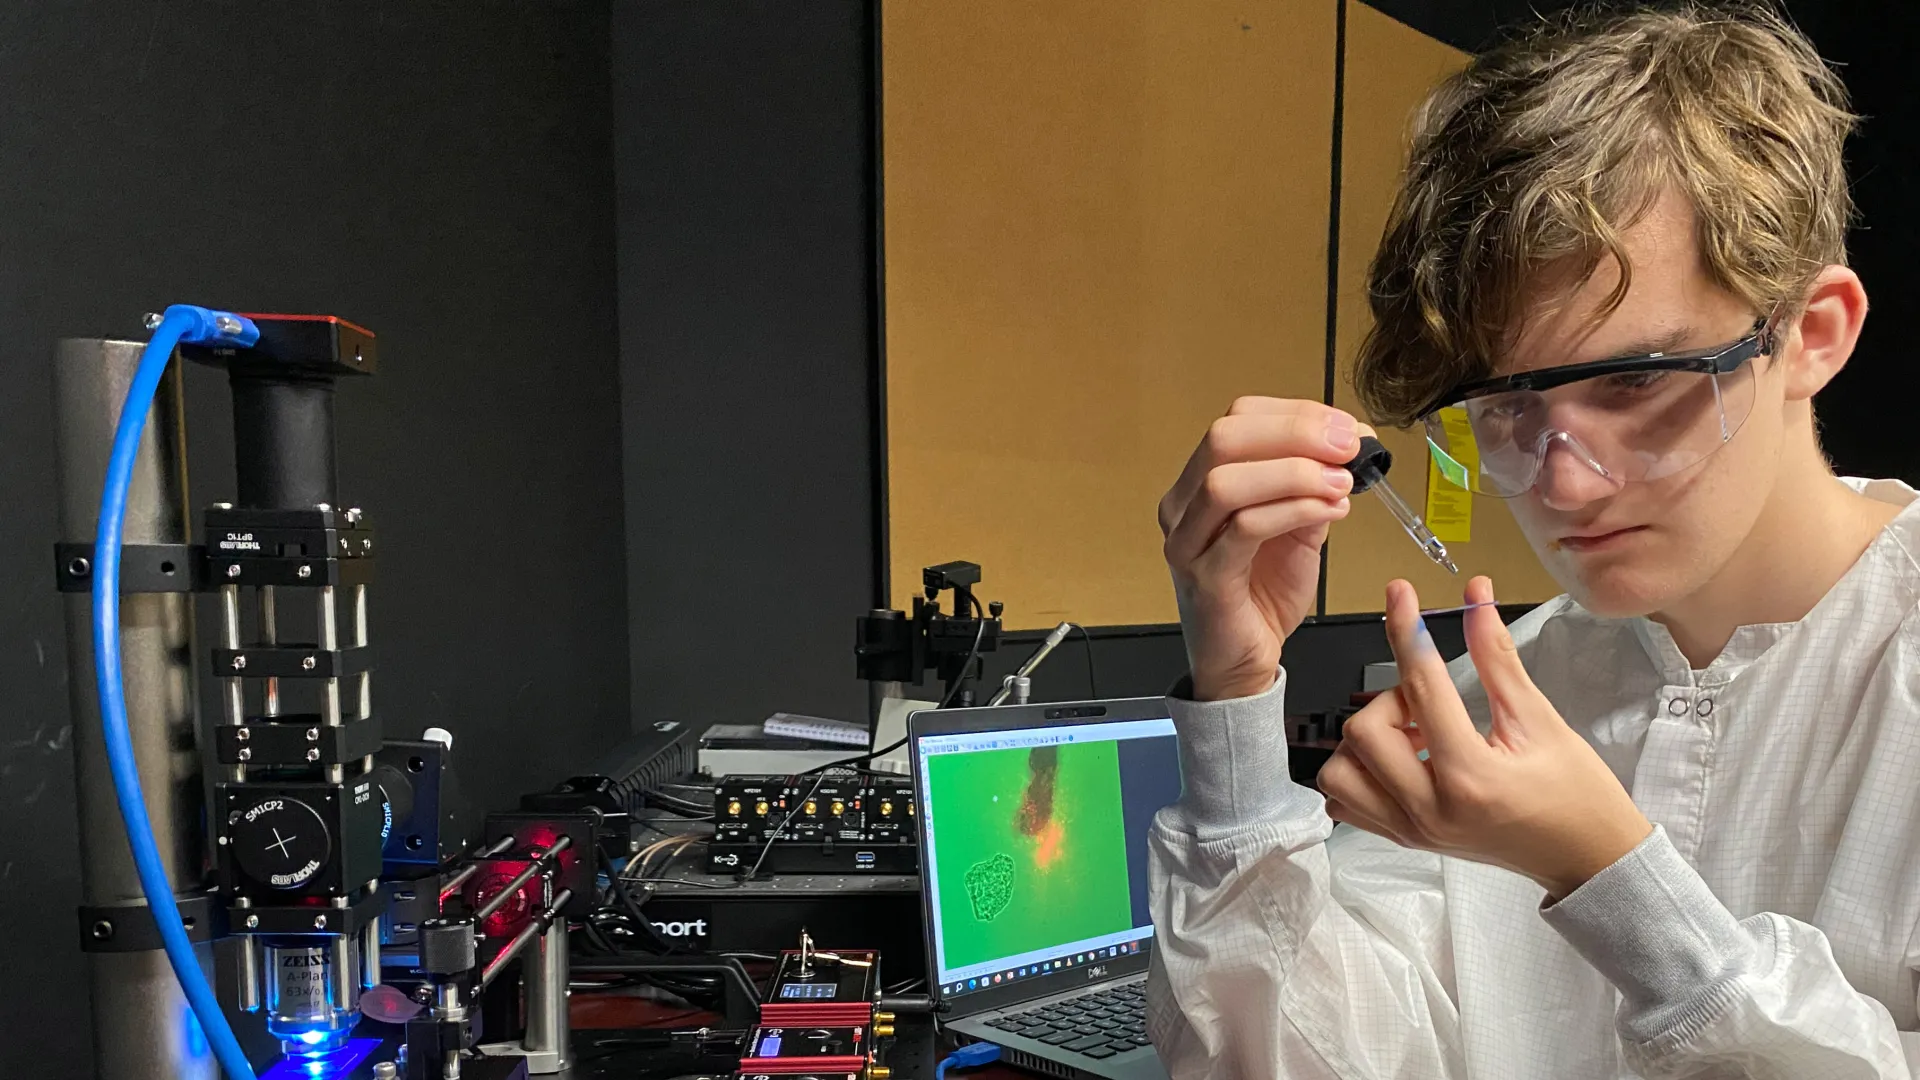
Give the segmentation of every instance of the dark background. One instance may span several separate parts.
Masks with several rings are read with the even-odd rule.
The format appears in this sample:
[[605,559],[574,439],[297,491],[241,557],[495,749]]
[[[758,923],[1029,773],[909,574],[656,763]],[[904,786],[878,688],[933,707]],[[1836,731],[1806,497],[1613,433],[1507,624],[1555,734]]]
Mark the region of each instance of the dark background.
[[[851,622],[881,591],[876,101],[872,0],[546,0],[350,0],[262,6],[230,0],[81,0],[0,8],[0,557],[0,926],[0,1017],[30,1039],[0,1039],[0,1074],[63,1078],[89,1075],[86,995],[71,930],[77,879],[61,612],[48,575],[55,527],[47,362],[57,336],[139,334],[138,315],[173,301],[343,314],[381,334],[383,373],[340,392],[341,495],[373,516],[385,550],[371,603],[382,667],[375,700],[393,732],[449,727],[465,787],[492,807],[581,769],[640,720],[754,720],[776,709],[855,717],[866,700],[852,673]],[[1842,471],[1920,479],[1920,455],[1870,403],[1898,398],[1902,300],[1913,293],[1915,109],[1898,67],[1920,44],[1893,4],[1792,6],[1848,82],[1868,122],[1850,152],[1863,219],[1853,259],[1880,305],[1851,367],[1820,400],[1827,444]],[[1303,629],[1287,647],[1295,709],[1331,708],[1357,686],[1357,663],[1388,656],[1377,623],[1335,618]],[[1177,632],[1152,627],[1094,629],[1102,695],[1158,694],[1185,666]],[[189,445],[196,506],[232,494],[226,387],[214,372],[189,370]],[[1468,49],[1535,4],[1380,0],[1380,9]],[[1038,699],[1087,693],[1084,643],[1077,635],[1035,677]],[[1028,651],[1015,642],[989,663],[989,687]],[[1454,650],[1458,627],[1434,626]]]
[[[615,295],[614,172],[607,3],[459,0],[274,4],[104,1],[0,6],[0,469],[0,927],[0,1075],[67,1079],[91,1075],[86,993],[76,943],[77,863],[61,606],[51,586],[49,544],[56,539],[48,362],[58,336],[141,335],[140,314],[178,300],[251,310],[340,313],[380,334],[383,372],[339,390],[340,497],[371,515],[384,551],[369,606],[381,666],[374,699],[391,733],[450,728],[466,789],[491,805],[568,774],[628,729],[628,676]],[[232,497],[231,429],[224,378],[188,369],[190,471],[195,506]]]

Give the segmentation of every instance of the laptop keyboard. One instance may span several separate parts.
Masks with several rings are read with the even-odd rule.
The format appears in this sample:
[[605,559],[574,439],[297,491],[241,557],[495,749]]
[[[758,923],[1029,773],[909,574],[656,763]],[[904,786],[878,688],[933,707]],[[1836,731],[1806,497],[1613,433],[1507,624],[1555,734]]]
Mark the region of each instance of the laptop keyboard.
[[1150,1045],[1145,1030],[1144,984],[1134,983],[988,1020],[988,1026],[1098,1060]]

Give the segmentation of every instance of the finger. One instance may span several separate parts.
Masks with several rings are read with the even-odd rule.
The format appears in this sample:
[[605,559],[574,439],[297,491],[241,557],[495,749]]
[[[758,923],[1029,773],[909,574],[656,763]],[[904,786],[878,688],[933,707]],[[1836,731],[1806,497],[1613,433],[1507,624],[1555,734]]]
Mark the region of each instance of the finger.
[[1389,835],[1386,827],[1359,814],[1332,797],[1324,797],[1325,813],[1335,822],[1347,824],[1374,834],[1399,841]]
[[1353,477],[1347,470],[1298,456],[1284,459],[1229,463],[1216,467],[1208,474],[1174,530],[1167,536],[1166,555],[1170,565],[1186,565],[1214,543],[1231,515],[1248,508],[1292,499],[1307,498],[1331,504],[1351,492]]
[[1350,500],[1345,496],[1333,501],[1311,498],[1288,499],[1237,511],[1229,517],[1208,547],[1188,563],[1171,564],[1189,566],[1195,577],[1210,580],[1228,576],[1248,568],[1261,546],[1279,537],[1295,534],[1316,550],[1325,539],[1325,526],[1348,515],[1351,508]]
[[1321,792],[1339,807],[1345,821],[1406,846],[1416,846],[1419,834],[1405,811],[1356,757],[1346,750],[1336,751],[1322,767],[1316,781]]
[[1454,756],[1463,760],[1487,751],[1486,739],[1476,730],[1420,613],[1418,597],[1411,584],[1397,579],[1388,586],[1386,619],[1389,641],[1394,651],[1400,679],[1397,688],[1408,711],[1424,733],[1431,759],[1437,763]]
[[[1525,670],[1510,633],[1494,607],[1488,606],[1467,611],[1464,621],[1465,637],[1470,655],[1496,715],[1523,720],[1538,715],[1539,710],[1532,707],[1542,696]],[[1491,580],[1480,575],[1469,582],[1465,595],[1469,603],[1492,603],[1494,596]]]
[[1350,460],[1358,451],[1357,423],[1350,414],[1316,402],[1269,399],[1242,399],[1231,413],[1214,421],[1178,478],[1161,503],[1159,516],[1163,534],[1170,534],[1208,476],[1218,466],[1229,463],[1305,456],[1336,465]]
[[1350,751],[1414,824],[1431,820],[1437,802],[1432,772],[1421,759],[1406,730],[1410,720],[1400,693],[1388,692],[1381,695],[1344,722],[1340,746]]
[[[1238,398],[1230,408],[1227,415],[1242,415],[1287,412],[1291,407],[1304,403],[1299,399],[1288,399],[1264,396],[1251,395]],[[1363,436],[1376,435],[1376,431],[1370,425],[1356,421],[1358,434]],[[1343,411],[1331,406],[1327,406],[1337,412]],[[1305,404],[1311,405],[1317,403],[1307,400]]]

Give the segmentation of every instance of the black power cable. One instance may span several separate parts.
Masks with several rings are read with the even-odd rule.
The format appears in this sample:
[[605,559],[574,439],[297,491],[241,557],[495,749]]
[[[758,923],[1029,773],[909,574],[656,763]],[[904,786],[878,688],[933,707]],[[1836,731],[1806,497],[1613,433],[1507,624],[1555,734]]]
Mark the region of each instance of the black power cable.
[[[781,818],[770,833],[758,856],[750,868],[740,880],[744,882],[753,880],[775,843],[785,831],[795,812],[790,809]],[[826,778],[826,772],[823,768],[816,777],[812,788],[799,803],[803,804],[814,799]]]
[[684,952],[679,946],[660,934],[643,912],[628,890],[618,870],[603,851],[599,855],[603,871],[608,875],[611,891],[618,902],[618,909],[635,924],[638,934],[648,939],[664,954]]
[[[973,603],[978,618],[976,634],[960,675],[948,689],[936,708],[941,709],[947,708],[965,681],[968,673],[979,656],[985,628],[985,612],[975,597]],[[799,774],[803,776],[840,769],[852,768],[856,771],[869,771],[859,768],[905,745],[908,737],[904,736],[891,744],[866,753],[816,767]]]
[[1089,681],[1089,700],[1100,700],[1097,686],[1097,677],[1095,669],[1094,648],[1090,633],[1084,624],[1074,623],[1074,628],[1078,630],[1083,638],[1085,646],[1085,655]]

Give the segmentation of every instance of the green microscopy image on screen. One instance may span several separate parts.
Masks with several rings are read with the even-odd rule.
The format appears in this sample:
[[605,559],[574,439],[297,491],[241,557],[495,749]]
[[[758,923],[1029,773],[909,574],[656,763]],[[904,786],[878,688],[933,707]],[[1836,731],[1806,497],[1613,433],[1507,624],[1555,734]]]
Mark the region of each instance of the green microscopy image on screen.
[[1117,742],[1107,741],[932,755],[926,759],[929,804],[937,807],[935,856],[947,967],[956,968],[1131,929],[1132,921]]

